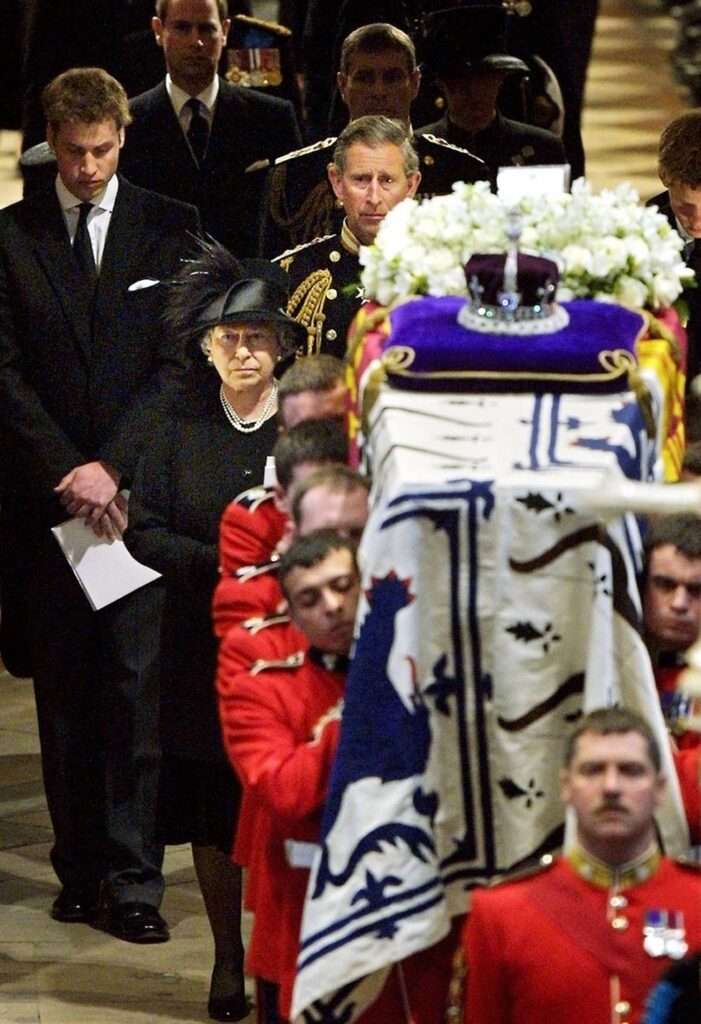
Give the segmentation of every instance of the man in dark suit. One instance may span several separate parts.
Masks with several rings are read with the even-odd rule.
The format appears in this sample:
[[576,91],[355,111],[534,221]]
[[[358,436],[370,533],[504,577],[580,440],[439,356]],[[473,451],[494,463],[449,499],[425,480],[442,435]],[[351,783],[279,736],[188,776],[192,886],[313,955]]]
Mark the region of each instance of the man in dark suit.
[[695,109],[683,113],[671,121],[661,133],[658,150],[658,174],[667,191],[650,198],[648,205],[656,205],[685,241],[684,260],[696,273],[697,287],[685,290],[683,297],[688,307],[688,319],[686,326],[688,339],[687,362],[687,387],[701,372],[701,279],[701,156],[701,110]]
[[[72,69],[51,82],[43,95],[48,139],[56,154],[58,173],[54,186],[0,212],[0,430],[7,453],[3,477],[2,534],[15,553],[11,586],[3,589],[10,624],[22,621],[17,602],[24,610],[29,649],[22,652],[35,686],[45,787],[55,836],[51,859],[63,889],[51,908],[54,918],[67,922],[92,920],[102,884],[106,927],[120,938],[138,942],[165,941],[169,932],[157,911],[163,891],[162,852],[154,833],[158,764],[158,695],[155,687],[160,591],[150,586],[93,612],[49,529],[72,515],[100,536],[119,537],[126,523],[128,488],[140,450],[149,438],[163,392],[175,383],[184,365],[160,324],[161,282],[172,274],[200,228],[197,210],[134,187],[115,173],[129,115],[126,94],[117,81],[100,69]],[[4,628],[2,640],[13,648],[13,638]]]
[[204,229],[239,256],[252,255],[256,248],[256,226],[264,179],[255,167],[299,146],[301,139],[292,104],[254,90],[229,84],[216,74],[229,29],[226,0],[157,0],[153,28],[157,43],[163,50],[168,73],[164,82],[131,100],[132,125],[123,154],[122,170],[133,183],[198,206]]

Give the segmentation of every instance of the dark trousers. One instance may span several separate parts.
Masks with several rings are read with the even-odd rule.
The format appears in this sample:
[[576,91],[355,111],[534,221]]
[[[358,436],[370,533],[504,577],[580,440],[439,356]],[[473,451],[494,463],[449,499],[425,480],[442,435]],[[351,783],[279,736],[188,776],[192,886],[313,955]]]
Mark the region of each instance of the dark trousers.
[[260,978],[256,979],[257,1001],[257,1024],[287,1024],[279,1014],[278,1006],[279,986],[275,983]]
[[155,841],[155,816],[160,755],[158,737],[158,654],[162,593],[161,583],[151,584],[101,610],[93,612],[52,535],[38,543],[29,585],[33,668],[45,790],[55,836],[51,860],[61,884],[88,890],[106,880],[114,901],[137,901],[159,906],[163,891],[162,865],[163,848]]

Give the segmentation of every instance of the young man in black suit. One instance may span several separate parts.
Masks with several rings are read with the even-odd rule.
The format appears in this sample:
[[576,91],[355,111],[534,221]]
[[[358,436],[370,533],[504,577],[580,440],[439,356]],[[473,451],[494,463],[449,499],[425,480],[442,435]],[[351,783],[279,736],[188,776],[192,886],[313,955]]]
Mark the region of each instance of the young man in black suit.
[[263,176],[255,168],[300,145],[301,139],[293,107],[288,101],[266,96],[253,89],[231,85],[216,74],[229,29],[226,0],[158,0],[152,24],[158,46],[162,47],[168,73],[163,83],[131,100],[132,124],[123,155],[122,170],[133,183],[198,206],[204,229],[239,256],[249,256],[255,253],[258,209],[262,200]]
[[[701,110],[694,109],[681,113],[667,125],[660,136],[658,151],[658,176],[667,190],[649,199],[648,205],[656,205],[686,242],[682,257],[697,275],[697,284],[701,279]],[[686,289],[683,295],[689,310],[688,321],[686,325],[688,340],[687,363],[687,388],[701,372],[701,287]]]
[[69,516],[81,518],[97,535],[119,536],[127,523],[127,490],[140,450],[148,440],[163,392],[174,384],[184,367],[180,354],[171,344],[159,320],[164,282],[191,248],[200,223],[196,209],[136,188],[116,174],[129,113],[124,89],[102,69],[84,68],[62,73],[44,91],[47,137],[56,154],[58,174],[51,188],[0,211],[0,428],[7,455],[3,476],[2,535],[15,554],[12,586],[3,588],[6,616],[2,640],[16,653],[18,627],[27,639],[18,646],[35,686],[45,787],[56,839],[50,857],[63,888],[51,910],[56,919],[70,922],[92,920],[102,886],[106,927],[118,937],[137,942],[166,941],[169,932],[158,911],[163,889],[162,852],[154,833],[158,764],[158,695],[154,686],[159,624],[159,589],[151,585],[97,611],[92,611],[49,529]]

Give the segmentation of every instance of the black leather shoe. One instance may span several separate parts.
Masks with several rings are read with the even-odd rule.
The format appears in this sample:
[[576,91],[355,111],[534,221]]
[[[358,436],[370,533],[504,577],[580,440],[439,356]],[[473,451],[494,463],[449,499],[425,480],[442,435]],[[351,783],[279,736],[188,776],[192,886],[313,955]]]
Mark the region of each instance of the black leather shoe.
[[109,933],[122,940],[142,944],[167,942],[170,937],[167,925],[154,906],[138,902],[126,902],[122,903],[113,903],[108,909],[104,926]]
[[[247,998],[243,988],[244,981],[242,970],[239,977],[227,968],[215,964],[212,975],[208,1004],[208,1016],[213,1020],[227,1022],[243,1021],[250,1013],[252,1004]],[[240,979],[240,989],[236,993],[231,993],[232,984]],[[227,990],[232,994],[226,995],[222,994]]]
[[208,1015],[210,1019],[217,1021],[229,1021],[233,1022],[245,1020],[251,1011],[252,1005],[245,995],[241,994],[231,998],[220,998],[210,997],[208,1003]]
[[64,887],[53,902],[50,913],[52,918],[60,922],[69,923],[91,922],[94,918],[97,910],[97,894],[89,891],[85,891]]

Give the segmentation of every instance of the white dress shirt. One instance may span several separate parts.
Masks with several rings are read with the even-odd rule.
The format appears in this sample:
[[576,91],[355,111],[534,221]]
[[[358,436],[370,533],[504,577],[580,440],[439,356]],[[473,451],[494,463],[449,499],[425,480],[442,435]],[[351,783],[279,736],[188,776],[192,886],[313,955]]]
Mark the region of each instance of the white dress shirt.
[[[93,209],[88,215],[87,226],[97,270],[99,273],[108,231],[119,185],[117,176],[113,175],[101,195],[94,197],[92,201]],[[67,189],[60,176],[57,175],[55,186],[57,194],[72,245],[77,230],[81,201]]]
[[218,76],[214,76],[208,87],[195,97],[192,97],[173,82],[172,78],[167,73],[166,78],[166,88],[167,92],[184,133],[187,134],[192,116],[191,108],[185,106],[191,98],[197,98],[204,106],[203,114],[207,119],[211,128],[215,105],[219,90],[219,81]]

